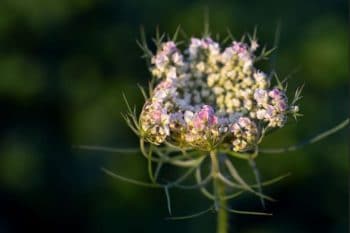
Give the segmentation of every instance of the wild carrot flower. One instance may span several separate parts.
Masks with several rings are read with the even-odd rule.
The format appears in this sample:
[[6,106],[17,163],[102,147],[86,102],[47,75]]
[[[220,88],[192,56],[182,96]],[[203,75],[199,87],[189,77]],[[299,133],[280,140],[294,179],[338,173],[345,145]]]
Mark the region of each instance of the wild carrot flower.
[[156,85],[150,97],[146,102],[140,117],[140,123],[144,138],[149,142],[158,145],[165,142],[170,142],[177,146],[194,148],[204,150],[211,150],[221,146],[235,151],[241,152],[253,149],[265,130],[269,128],[283,127],[289,115],[298,111],[298,106],[289,106],[285,90],[270,86],[271,80],[265,73],[255,67],[256,59],[255,51],[258,47],[256,40],[252,40],[250,44],[242,42],[234,41],[226,47],[222,47],[210,37],[191,38],[187,48],[180,50],[174,41],[167,41],[160,44],[156,52],[151,59],[151,72],[156,79]]

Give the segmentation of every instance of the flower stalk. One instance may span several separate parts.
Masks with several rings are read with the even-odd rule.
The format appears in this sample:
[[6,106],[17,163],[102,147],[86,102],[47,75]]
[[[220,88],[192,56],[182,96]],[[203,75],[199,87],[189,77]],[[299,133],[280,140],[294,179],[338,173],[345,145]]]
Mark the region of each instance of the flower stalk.
[[217,151],[211,151],[210,154],[212,168],[213,176],[213,183],[215,198],[215,208],[217,212],[217,233],[227,233],[229,229],[228,219],[227,204],[227,200],[223,197],[225,197],[225,184],[219,179],[220,169],[220,160],[216,152]]

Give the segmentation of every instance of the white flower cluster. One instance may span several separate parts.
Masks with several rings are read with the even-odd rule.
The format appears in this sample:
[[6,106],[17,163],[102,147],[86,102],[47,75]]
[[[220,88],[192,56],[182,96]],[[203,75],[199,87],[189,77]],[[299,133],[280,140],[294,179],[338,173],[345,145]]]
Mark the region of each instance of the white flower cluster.
[[241,152],[252,149],[258,141],[264,128],[282,127],[286,121],[288,113],[295,110],[298,106],[288,106],[287,97],[283,90],[276,88],[269,89],[270,83],[267,75],[254,67],[255,57],[254,52],[258,46],[255,40],[249,44],[235,41],[223,50],[219,44],[210,38],[192,38],[188,47],[185,51],[181,52],[173,41],[162,43],[156,54],[151,59],[151,71],[156,80],[157,85],[154,89],[150,98],[144,106],[140,118],[140,128],[145,139],[154,144],[158,145],[166,141],[170,142],[181,147],[190,147],[202,150],[209,150],[221,145],[231,145],[232,150]]
[[248,146],[254,145],[254,143],[258,140],[257,135],[259,135],[258,129],[256,125],[252,120],[247,117],[240,117],[236,122],[231,125],[230,132],[232,133],[233,141],[232,139],[233,149],[235,151],[242,151],[246,150]]
[[256,112],[256,118],[263,121],[268,122],[268,127],[282,127],[286,120],[286,111],[288,110],[287,99],[285,93],[277,88],[273,88],[273,89],[269,91],[262,89],[257,89],[254,94],[254,98],[257,103],[258,109]]

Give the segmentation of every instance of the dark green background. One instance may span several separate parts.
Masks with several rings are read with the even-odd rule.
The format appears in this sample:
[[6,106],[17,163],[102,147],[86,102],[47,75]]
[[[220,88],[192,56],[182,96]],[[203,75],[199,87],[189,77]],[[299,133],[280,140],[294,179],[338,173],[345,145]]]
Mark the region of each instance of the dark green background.
[[[51,0],[0,0],[0,92],[1,100],[0,183],[0,232],[117,232],[214,232],[216,218],[211,214],[195,219],[176,222],[163,220],[167,215],[165,197],[162,191],[138,187],[115,180],[101,173],[99,167],[104,166],[123,175],[141,180],[147,180],[146,161],[138,154],[112,154],[72,150],[71,144],[105,145],[119,147],[137,146],[137,139],[127,127],[119,113],[127,111],[122,99],[122,92],[126,93],[131,103],[141,107],[142,98],[135,84],[145,84],[150,77],[135,41],[139,36],[139,28],[142,23],[149,35],[154,35],[154,29],[158,24],[162,31],[173,33],[179,23],[189,35],[200,35],[203,28],[203,8],[208,5],[212,32],[224,34],[227,27],[239,38],[244,32],[252,32],[255,25],[259,26],[258,35],[262,42],[272,47],[277,21],[281,22],[281,35],[275,63],[278,74],[282,77],[294,71],[299,71],[289,80],[291,96],[295,87],[304,83],[304,98],[300,103],[301,112],[305,115],[295,125],[294,121],[285,128],[266,138],[263,145],[268,146],[290,145],[330,127],[344,119],[348,114],[348,43],[347,4],[346,0],[248,1],[217,1],[213,2],[181,0],[173,1]],[[279,201],[268,205],[268,210],[274,213],[274,217],[260,217],[237,215],[231,215],[231,232],[258,233],[348,232],[347,174],[349,169],[347,155],[346,134],[345,130],[330,138],[297,152],[280,155],[262,155],[257,162],[265,180],[291,171],[292,176],[264,190]],[[179,215],[191,213],[206,208],[209,203],[197,192],[173,191],[172,196],[174,213]],[[232,206],[237,209],[261,210],[258,198],[248,195],[231,202]],[[245,163],[238,162],[242,175],[252,177]]]

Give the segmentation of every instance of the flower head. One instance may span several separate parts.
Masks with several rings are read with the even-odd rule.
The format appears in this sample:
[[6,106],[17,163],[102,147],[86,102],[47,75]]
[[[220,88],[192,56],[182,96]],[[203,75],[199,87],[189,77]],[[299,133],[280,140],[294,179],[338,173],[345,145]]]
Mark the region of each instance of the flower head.
[[151,71],[156,79],[156,85],[150,98],[146,103],[140,117],[141,128],[144,132],[144,136],[150,143],[159,144],[167,140],[177,145],[199,149],[208,150],[218,146],[230,146],[235,151],[245,151],[253,148],[258,142],[263,129],[281,127],[285,124],[288,114],[299,111],[298,106],[289,106],[285,91],[276,87],[270,88],[270,81],[267,75],[254,66],[256,57],[254,53],[258,47],[256,40],[252,40],[250,45],[243,42],[234,41],[227,47],[223,48],[209,36],[202,38],[191,38],[188,47],[182,52],[176,45],[175,41],[168,41],[161,44],[157,52],[151,59]]

